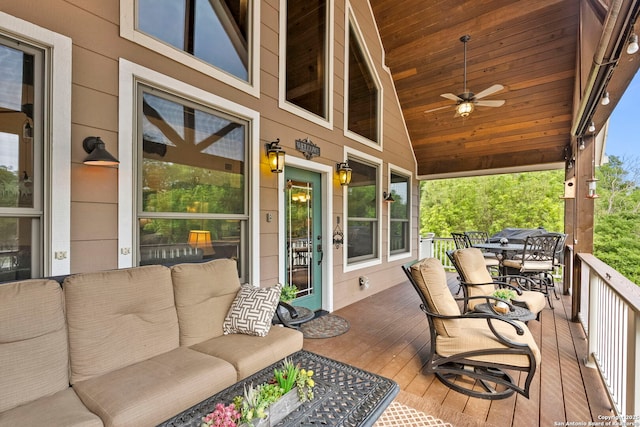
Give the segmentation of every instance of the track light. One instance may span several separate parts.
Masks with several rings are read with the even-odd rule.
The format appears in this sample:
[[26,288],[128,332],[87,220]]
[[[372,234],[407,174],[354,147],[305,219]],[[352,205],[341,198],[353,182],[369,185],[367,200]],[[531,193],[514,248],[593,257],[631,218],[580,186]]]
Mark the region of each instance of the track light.
[[578,147],[580,151],[583,151],[585,149],[585,145],[584,140],[580,140],[579,147]]
[[603,105],[604,106],[609,104],[610,102],[609,94],[608,91],[605,91],[602,96],[601,101],[601,105]]
[[629,38],[629,42],[627,46],[626,52],[629,54],[634,54],[639,51],[638,36],[636,33],[632,33]]
[[592,121],[589,126],[588,129],[589,132],[595,132],[596,128],[595,125],[596,124]]

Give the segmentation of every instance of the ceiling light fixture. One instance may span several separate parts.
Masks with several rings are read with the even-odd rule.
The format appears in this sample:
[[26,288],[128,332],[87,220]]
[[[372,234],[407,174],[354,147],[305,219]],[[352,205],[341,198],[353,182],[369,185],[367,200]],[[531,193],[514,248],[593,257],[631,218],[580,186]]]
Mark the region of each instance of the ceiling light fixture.
[[584,140],[580,140],[579,147],[578,147],[580,151],[583,151],[585,149],[585,145]]
[[608,91],[605,91],[602,96],[601,101],[601,105],[603,105],[604,106],[609,104],[610,102],[609,94]]
[[593,133],[596,130],[595,123],[592,121],[589,126],[588,129],[588,131]]
[[632,54],[634,54],[639,51],[638,36],[636,33],[632,33],[629,38],[629,42],[627,46],[626,52],[631,55]]
[[469,116],[474,109],[474,105],[472,102],[464,101],[466,102],[462,102],[457,105],[456,110],[459,116],[464,117],[462,118]]

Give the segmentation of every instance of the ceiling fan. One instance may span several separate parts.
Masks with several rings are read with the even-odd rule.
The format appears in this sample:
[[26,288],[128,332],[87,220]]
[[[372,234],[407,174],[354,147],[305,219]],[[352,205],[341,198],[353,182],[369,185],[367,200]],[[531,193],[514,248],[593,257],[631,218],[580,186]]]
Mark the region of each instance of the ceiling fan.
[[[505,104],[505,100],[480,100],[483,98],[503,90],[504,86],[499,84],[495,84],[477,94],[475,94],[467,89],[467,83],[466,44],[470,39],[470,35],[464,35],[459,39],[464,45],[464,86],[463,93],[457,95],[449,93],[439,95],[450,100],[455,101],[456,116],[465,117],[469,116],[476,106],[491,107],[499,107]],[[426,110],[425,113],[431,112],[451,107],[452,105],[440,107],[434,109]]]

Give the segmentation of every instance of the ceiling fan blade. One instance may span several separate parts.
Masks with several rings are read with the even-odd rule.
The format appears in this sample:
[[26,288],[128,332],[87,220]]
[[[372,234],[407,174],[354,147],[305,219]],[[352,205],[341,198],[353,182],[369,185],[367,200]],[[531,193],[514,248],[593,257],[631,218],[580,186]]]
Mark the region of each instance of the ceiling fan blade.
[[457,102],[459,101],[463,101],[463,99],[451,93],[447,93],[445,94],[441,94],[440,96]]
[[487,96],[495,93],[500,91],[504,89],[504,85],[496,84],[482,91],[475,95],[475,99],[480,99]]
[[452,106],[450,105],[448,106],[444,106],[432,109],[427,110],[422,113],[428,113],[444,109],[451,108]]
[[482,100],[481,101],[477,101],[474,103],[478,106],[491,107],[499,107],[505,104],[505,100]]

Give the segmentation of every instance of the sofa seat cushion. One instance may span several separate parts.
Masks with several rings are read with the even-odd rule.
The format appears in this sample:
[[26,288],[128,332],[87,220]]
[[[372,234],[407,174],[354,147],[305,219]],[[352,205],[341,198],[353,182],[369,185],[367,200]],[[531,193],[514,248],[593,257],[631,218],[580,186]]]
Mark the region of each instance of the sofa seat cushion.
[[[490,329],[487,322],[476,319],[459,319],[458,335],[449,337],[438,335],[436,346],[436,353],[444,357],[455,355],[468,351],[477,351],[494,348],[501,349],[508,347],[500,343]],[[500,334],[511,341],[526,344],[531,348],[537,363],[539,364],[541,357],[539,349],[530,331],[524,323],[516,322],[524,329],[524,335],[518,335],[514,327],[505,322],[495,320],[491,323]],[[524,367],[529,367],[529,360],[526,356],[517,354],[492,354],[470,357],[472,360]]]
[[0,413],[0,426],[35,426],[39,425],[67,427],[98,427],[103,426],[101,419],[86,408],[73,390],[69,386],[64,390],[56,393],[33,401],[29,403],[4,412]]
[[273,326],[266,337],[258,337],[240,334],[233,334],[217,337],[195,345],[190,348],[228,361],[234,365],[240,380],[276,362],[293,353],[302,349],[303,343],[303,334],[299,331],[285,327]]
[[69,388],[68,365],[69,361],[66,323],[65,325],[63,294],[59,283],[52,280],[34,279],[0,285],[0,413]]
[[169,352],[97,377],[75,383],[73,387],[84,403],[90,410],[100,416],[106,426],[147,426],[156,425],[231,385],[237,381],[236,371],[232,365],[220,359],[184,347],[180,347]]

